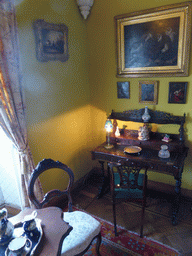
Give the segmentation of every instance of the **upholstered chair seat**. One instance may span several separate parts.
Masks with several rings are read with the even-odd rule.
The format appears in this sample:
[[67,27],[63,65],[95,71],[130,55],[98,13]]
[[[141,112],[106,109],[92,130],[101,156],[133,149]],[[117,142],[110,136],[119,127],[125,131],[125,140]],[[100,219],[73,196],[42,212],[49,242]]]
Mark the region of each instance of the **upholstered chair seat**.
[[65,239],[63,243],[61,252],[61,256],[73,256],[79,254],[84,251],[86,250],[86,249],[91,243],[97,235],[99,235],[101,228],[101,223],[87,213],[80,211],[75,211],[73,212],[64,212],[64,221],[70,224],[73,228],[73,229],[70,233]]
[[[57,206],[63,210],[64,208],[63,217],[64,221],[68,223],[72,228],[69,234],[64,239],[60,244],[59,249],[58,256],[79,256],[84,255],[91,245],[94,239],[96,240],[96,244],[95,255],[101,256],[99,251],[101,242],[101,226],[100,222],[93,217],[87,213],[83,211],[73,211],[72,199],[71,195],[71,191],[74,181],[74,174],[72,170],[66,165],[58,161],[55,161],[51,159],[43,159],[37,166],[34,170],[32,174],[29,182],[28,191],[29,197],[31,201],[37,209],[40,209],[52,206]],[[39,201],[35,195],[34,190],[34,184],[39,175],[50,169],[53,169],[52,175],[55,177],[54,174],[55,174],[54,169],[61,169],[65,172],[63,172],[64,177],[68,180],[68,185],[66,189],[62,191],[55,189],[50,191],[44,196],[43,200]],[[66,205],[65,200],[67,196],[68,202],[68,211],[66,211]]]

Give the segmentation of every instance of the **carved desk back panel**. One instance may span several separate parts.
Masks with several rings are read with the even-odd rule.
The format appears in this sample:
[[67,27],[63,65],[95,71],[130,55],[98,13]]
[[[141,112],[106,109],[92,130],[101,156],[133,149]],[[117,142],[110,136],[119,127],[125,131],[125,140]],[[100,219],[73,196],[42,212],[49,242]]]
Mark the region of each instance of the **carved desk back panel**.
[[[165,112],[148,109],[150,117],[148,123],[163,124],[175,124],[179,126],[179,134],[171,134],[172,141],[167,144],[170,151],[178,151],[182,152],[184,147],[184,132],[185,114],[182,116],[176,116]],[[114,132],[110,135],[110,142],[114,144],[125,145],[131,145],[145,147],[150,147],[157,150],[160,150],[162,144],[166,144],[166,142],[163,142],[162,139],[165,134],[164,133],[152,132],[150,134],[150,140],[142,141],[138,139],[138,131],[132,130],[121,129],[120,132],[121,135],[118,137],[116,137]],[[134,122],[143,123],[142,115],[144,114],[145,108],[137,110],[131,110],[120,112],[115,112],[113,109],[108,118],[113,120],[114,130],[115,132],[117,123],[116,120],[126,121],[130,121]]]

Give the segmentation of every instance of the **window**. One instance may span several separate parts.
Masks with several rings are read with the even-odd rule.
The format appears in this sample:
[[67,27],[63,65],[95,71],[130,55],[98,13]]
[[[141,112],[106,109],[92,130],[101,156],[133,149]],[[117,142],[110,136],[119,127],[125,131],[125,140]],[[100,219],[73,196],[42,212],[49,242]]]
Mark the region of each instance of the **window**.
[[21,185],[19,172],[17,171],[20,167],[19,160],[19,155],[16,149],[9,138],[6,135],[2,128],[0,126],[0,139],[1,143],[0,150],[0,174],[1,172],[0,179],[0,207],[8,205],[12,207],[19,208],[21,207],[21,200],[19,190],[20,185]]

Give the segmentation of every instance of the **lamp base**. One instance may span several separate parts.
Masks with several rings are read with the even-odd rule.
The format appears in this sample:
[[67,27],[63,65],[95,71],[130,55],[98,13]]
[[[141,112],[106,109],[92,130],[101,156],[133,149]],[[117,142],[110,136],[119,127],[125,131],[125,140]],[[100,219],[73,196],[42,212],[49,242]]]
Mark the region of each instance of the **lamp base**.
[[110,144],[108,144],[104,146],[106,149],[110,149],[114,147],[114,145]]

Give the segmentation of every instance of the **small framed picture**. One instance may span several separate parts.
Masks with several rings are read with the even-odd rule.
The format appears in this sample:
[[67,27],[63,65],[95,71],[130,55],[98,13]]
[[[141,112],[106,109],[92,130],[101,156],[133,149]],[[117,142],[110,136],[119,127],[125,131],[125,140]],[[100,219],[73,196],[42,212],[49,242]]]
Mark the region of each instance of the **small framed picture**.
[[68,29],[66,25],[64,24],[54,24],[46,22],[41,19],[37,19],[39,20],[34,21],[33,26],[35,35],[36,47],[36,55],[38,60],[42,62],[52,61],[56,61],[58,60],[62,62],[67,61],[69,57],[68,48]]
[[183,104],[187,103],[186,102],[187,86],[188,82],[170,82],[169,85],[169,96],[168,103]]
[[156,81],[139,81],[139,103],[148,104],[153,104],[153,105],[157,104],[158,100],[158,82]]
[[119,99],[123,99],[124,98],[129,99],[130,97],[130,83],[126,81],[127,82],[117,82],[117,95]]

